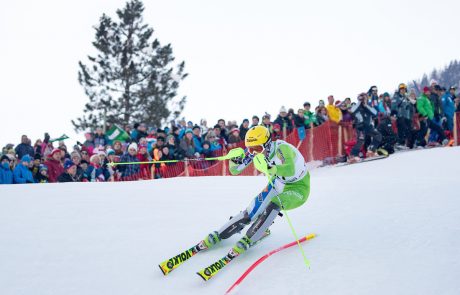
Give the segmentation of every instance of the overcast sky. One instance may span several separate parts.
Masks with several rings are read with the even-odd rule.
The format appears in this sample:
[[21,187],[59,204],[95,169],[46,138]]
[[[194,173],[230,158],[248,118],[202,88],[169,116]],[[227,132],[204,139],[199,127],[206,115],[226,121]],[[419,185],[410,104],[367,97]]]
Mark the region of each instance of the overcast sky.
[[[177,61],[186,61],[186,71],[190,74],[180,87],[180,93],[189,97],[183,115],[194,123],[205,117],[212,126],[220,118],[237,121],[267,112],[275,115],[283,105],[297,109],[307,100],[314,105],[332,93],[337,99],[352,97],[374,85],[378,86],[380,92],[393,92],[399,83],[418,78],[424,73],[444,66],[452,60],[460,58],[458,31],[460,20],[460,1],[448,0],[322,1],[260,1],[170,0],[165,1],[145,1],[144,21],[155,29],[155,35],[163,45],[171,42]],[[77,80],[78,60],[87,61],[86,56],[93,53],[94,28],[103,12],[115,18],[115,10],[125,5],[125,1],[82,0],[78,1],[25,0],[21,1],[2,1],[0,17],[0,99],[2,112],[0,116],[0,147],[9,142],[17,144],[22,134],[27,134],[33,141],[48,131],[53,138],[65,133],[73,138],[71,144],[84,138],[82,134],[76,136],[70,121],[81,115],[87,98]]]

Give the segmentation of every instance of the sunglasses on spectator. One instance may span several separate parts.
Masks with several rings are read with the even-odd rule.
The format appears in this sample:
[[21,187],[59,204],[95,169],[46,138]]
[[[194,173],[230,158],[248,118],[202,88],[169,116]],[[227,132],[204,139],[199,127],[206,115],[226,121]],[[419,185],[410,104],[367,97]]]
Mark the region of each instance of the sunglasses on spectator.
[[256,146],[253,146],[247,147],[249,153],[252,155],[259,153],[263,153],[265,149],[264,146],[260,145]]
[[209,138],[216,138],[216,136],[209,136]]
[[83,154],[87,155],[88,153],[84,151],[82,151],[81,154]]

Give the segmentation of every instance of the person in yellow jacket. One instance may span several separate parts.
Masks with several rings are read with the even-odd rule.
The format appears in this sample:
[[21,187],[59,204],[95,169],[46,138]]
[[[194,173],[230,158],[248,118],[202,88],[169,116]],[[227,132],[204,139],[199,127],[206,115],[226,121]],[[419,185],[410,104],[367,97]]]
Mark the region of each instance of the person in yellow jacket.
[[334,105],[334,98],[331,94],[328,98],[328,104],[326,107],[328,114],[330,120],[336,123],[339,123],[342,119],[342,114],[341,109]]

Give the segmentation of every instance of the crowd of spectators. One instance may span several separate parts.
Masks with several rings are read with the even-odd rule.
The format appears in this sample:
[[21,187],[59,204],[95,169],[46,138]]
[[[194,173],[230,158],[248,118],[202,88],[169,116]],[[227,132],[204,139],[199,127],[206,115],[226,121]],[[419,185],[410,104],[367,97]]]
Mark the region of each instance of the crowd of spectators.
[[[282,106],[275,118],[266,112],[260,119],[256,114],[250,119],[245,119],[239,124],[235,121],[218,120],[215,125],[209,126],[205,119],[196,124],[187,120],[171,121],[169,126],[162,128],[148,127],[145,122],[123,127],[129,137],[127,141],[109,140],[102,127],[85,134],[85,142],[77,142],[70,151],[64,141],[58,141],[56,146],[47,133],[33,144],[27,136],[23,135],[18,145],[8,144],[1,151],[0,184],[25,183],[86,182],[115,181],[160,178],[165,167],[174,162],[186,159],[208,165],[212,162],[198,160],[225,153],[228,150],[243,144],[246,132],[253,126],[263,125],[269,129],[274,140],[284,138],[293,132],[297,132],[300,139],[312,128],[319,126],[328,121],[336,123],[350,123],[358,131],[353,150],[358,151],[364,143],[373,146],[391,153],[396,149],[403,149],[427,146],[426,133],[430,130],[429,142],[446,145],[453,130],[454,113],[460,111],[460,99],[456,93],[456,87],[445,88],[433,80],[430,86],[425,86],[418,97],[414,89],[408,90],[405,84],[401,83],[392,97],[387,91],[380,95],[377,86],[371,86],[367,93],[359,94],[357,102],[352,102],[351,98],[336,100],[333,95],[327,96],[327,105],[323,100],[319,100],[315,110],[308,101],[295,111]],[[152,161],[166,161],[163,163],[148,163]],[[122,165],[110,165],[114,163],[126,163]]]

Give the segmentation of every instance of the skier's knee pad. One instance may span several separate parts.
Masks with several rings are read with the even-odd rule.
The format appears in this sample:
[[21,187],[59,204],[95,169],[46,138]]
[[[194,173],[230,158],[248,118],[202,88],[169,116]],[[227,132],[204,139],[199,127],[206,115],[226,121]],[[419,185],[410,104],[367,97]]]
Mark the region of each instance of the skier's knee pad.
[[280,207],[276,204],[271,202],[265,209],[258,217],[247,231],[246,236],[252,241],[250,242],[255,242],[262,238],[266,230],[269,228],[280,211]]
[[250,219],[247,211],[245,210],[244,210],[237,215],[231,218],[219,231],[219,237],[222,239],[226,239],[233,235],[234,234],[240,232],[244,227],[250,223]]

